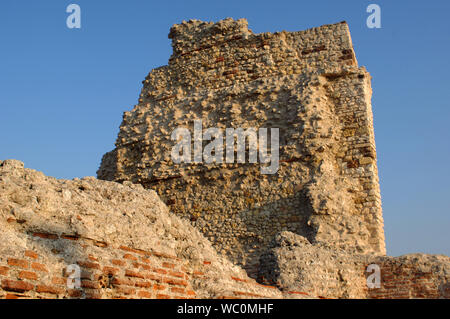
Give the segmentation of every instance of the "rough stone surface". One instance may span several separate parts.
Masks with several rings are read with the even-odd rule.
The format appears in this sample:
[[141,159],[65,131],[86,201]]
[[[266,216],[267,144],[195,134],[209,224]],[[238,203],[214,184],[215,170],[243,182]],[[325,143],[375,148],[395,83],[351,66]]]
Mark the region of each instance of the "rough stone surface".
[[[180,297],[217,298],[229,296],[240,297],[282,297],[282,293],[276,289],[259,285],[248,277],[244,271],[216,253],[209,241],[187,222],[170,213],[153,190],[145,190],[142,186],[129,183],[120,184],[96,179],[92,177],[70,180],[59,180],[24,167],[23,163],[16,160],[0,161],[0,275],[0,296],[41,298],[70,296],[102,298],[133,297]],[[67,266],[78,263],[82,270],[82,288],[74,291],[67,289]]]
[[284,289],[293,290],[307,289],[315,292],[319,295],[337,298],[364,298],[367,293],[366,279],[364,276],[364,258],[358,255],[349,253],[342,250],[331,249],[319,244],[313,245],[304,237],[286,231],[277,235],[272,244],[272,249],[266,254],[261,257],[264,267],[260,269],[259,276],[266,282],[273,282]]
[[[168,37],[172,39],[173,52],[168,65],[152,70],[144,80],[139,102],[132,110],[124,113],[115,149],[104,156],[98,174],[100,179],[138,183],[157,192],[173,213],[191,221],[214,245],[217,250],[236,264],[242,265],[254,278],[260,266],[258,262],[277,233],[286,230],[305,236],[310,242],[362,253],[385,254],[384,235],[372,118],[370,76],[364,68],[357,65],[348,26],[345,22],[302,31],[255,34],[248,29],[246,20],[227,19],[213,24],[194,20],[173,26]],[[280,167],[275,175],[260,174],[261,163],[244,164],[175,164],[171,158],[171,150],[175,143],[171,138],[172,131],[179,127],[192,128],[195,119],[202,120],[203,128],[280,128]]]
[[[318,243],[312,244],[303,236],[285,231],[277,234],[261,259],[259,273],[262,284],[248,277],[245,271],[216,252],[209,241],[188,222],[171,213],[152,190],[146,190],[139,184],[107,182],[90,177],[68,181],[48,177],[37,171],[24,168],[23,163],[15,160],[0,161],[0,295],[3,298],[324,298],[450,298],[449,285],[450,258],[445,256],[417,254],[398,257],[359,254],[337,249]],[[368,264],[378,264],[381,269],[381,288],[368,289],[366,282]],[[79,267],[80,287],[70,287],[67,280],[71,277],[73,264]]]
[[[314,295],[323,296],[330,298],[449,298],[450,257],[442,255],[413,254],[397,257],[353,254],[343,250],[331,249],[320,244],[312,245],[305,237],[285,231],[277,235],[274,240],[270,252],[261,257],[264,268],[260,268],[260,275],[266,283],[274,284],[283,290],[290,291],[300,290],[309,292]],[[379,265],[381,271],[380,288],[368,289],[367,278],[372,272],[367,272],[367,266],[371,264]]]

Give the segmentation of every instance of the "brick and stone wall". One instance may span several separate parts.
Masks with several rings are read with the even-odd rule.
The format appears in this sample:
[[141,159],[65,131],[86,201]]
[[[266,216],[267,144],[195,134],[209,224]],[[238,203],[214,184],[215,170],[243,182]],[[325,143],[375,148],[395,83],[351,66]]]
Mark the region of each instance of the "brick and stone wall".
[[[217,250],[235,263],[243,266],[255,278],[259,268],[259,259],[277,233],[286,230],[303,236],[312,242],[319,242],[361,253],[385,254],[384,236],[372,117],[370,75],[357,65],[348,26],[345,22],[315,28],[304,31],[255,34],[248,29],[246,20],[227,19],[216,23],[189,21],[172,27],[169,36],[172,40],[173,52],[168,65],[152,70],[144,81],[138,104],[124,114],[115,150],[104,155],[98,174],[100,179],[138,183],[157,192],[173,213],[190,221],[212,242]],[[275,175],[260,174],[260,164],[235,164],[173,163],[170,154],[175,142],[171,140],[171,132],[180,126],[192,129],[194,120],[202,120],[203,128],[280,128],[280,166]]]
[[[448,257],[422,254],[394,257],[355,254],[317,243],[312,245],[304,236],[285,231],[277,234],[261,259],[261,266],[258,270],[258,281],[249,277],[244,270],[217,253],[209,241],[188,222],[171,213],[154,192],[136,184],[101,181],[91,177],[71,180],[58,180],[33,170],[24,168],[23,163],[15,160],[0,161],[0,285],[0,298],[302,298],[448,298],[450,262]],[[381,267],[381,287],[373,290],[366,288],[366,267],[372,262]],[[78,278],[80,287],[72,287],[70,278]],[[79,276],[72,271],[79,268]]]
[[[118,299],[128,298],[177,299],[190,299],[197,298],[198,290],[198,282],[208,285],[207,270],[212,261],[206,261],[194,268],[189,265],[189,261],[180,258],[155,251],[146,251],[125,246],[111,247],[106,243],[99,243],[83,238],[46,233],[34,233],[33,244],[49,247],[64,247],[83,251],[83,256],[70,256],[67,252],[52,250],[37,253],[33,250],[16,250],[12,256],[2,255],[0,261],[0,298],[12,299],[25,298],[76,298],[97,299],[106,298]],[[224,289],[224,294],[208,296],[214,298],[279,298],[283,295],[274,287],[261,285],[245,276],[242,278],[224,275],[221,281],[228,282],[229,289]],[[80,288],[70,286],[73,276],[73,264],[78,265],[80,270]],[[58,253],[66,255],[60,259]]]
[[[153,191],[143,189],[141,185],[121,184],[97,180],[91,177],[71,180],[59,180],[24,167],[23,163],[15,160],[0,161],[0,275],[0,298],[283,298],[283,293],[273,286],[264,286],[249,278],[243,270],[218,255],[208,241],[188,223],[171,214]],[[80,277],[80,288],[68,285],[68,278]],[[295,294],[296,298],[308,298],[307,294]],[[72,271],[79,266],[79,276]]]
[[381,272],[381,287],[376,289],[369,289],[367,297],[373,299],[416,299],[420,298],[437,299],[450,299],[450,259],[448,256],[438,255],[412,254],[399,257],[379,257],[370,261],[379,265]]

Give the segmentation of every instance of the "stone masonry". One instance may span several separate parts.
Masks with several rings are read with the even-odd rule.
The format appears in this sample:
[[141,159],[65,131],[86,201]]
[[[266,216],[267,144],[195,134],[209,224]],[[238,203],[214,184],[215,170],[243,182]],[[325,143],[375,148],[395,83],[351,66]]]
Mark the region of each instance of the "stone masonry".
[[[245,269],[254,279],[258,276],[261,259],[277,234],[283,231],[289,231],[305,238],[308,242],[332,249],[344,250],[350,253],[384,255],[385,247],[371,104],[371,77],[364,67],[358,67],[348,27],[345,22],[313,28],[305,31],[254,34],[247,26],[247,21],[227,19],[214,23],[193,20],[172,26],[168,37],[172,39],[173,53],[167,65],[152,70],[144,80],[138,104],[130,111],[125,112],[114,150],[104,155],[97,175],[101,179],[119,182],[130,181],[156,191],[174,214],[188,220],[212,242],[217,251]],[[170,152],[176,142],[170,138],[174,128],[185,127],[192,131],[194,120],[201,120],[204,128],[280,128],[279,170],[274,174],[260,174],[261,163],[173,163]]]

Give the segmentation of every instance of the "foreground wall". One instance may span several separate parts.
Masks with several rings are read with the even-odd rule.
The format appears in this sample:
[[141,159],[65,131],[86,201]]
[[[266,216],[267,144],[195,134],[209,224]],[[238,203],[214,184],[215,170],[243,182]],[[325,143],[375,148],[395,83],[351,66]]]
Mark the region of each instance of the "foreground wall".
[[372,259],[368,262],[378,264],[381,268],[381,287],[378,289],[372,289],[368,290],[368,298],[380,299],[417,298],[430,298],[428,299],[443,298],[450,299],[450,257],[442,255],[412,254],[393,258],[386,256]]
[[[227,19],[214,24],[198,21],[189,21],[172,27],[169,36],[172,40],[173,52],[168,65],[152,70],[143,82],[139,103],[129,112],[125,112],[116,143],[116,149],[104,156],[98,174],[100,179],[138,183],[157,192],[173,213],[191,221],[214,245],[218,251],[246,269],[255,278],[260,267],[259,261],[276,234],[286,230],[302,235],[312,242],[361,253],[385,254],[384,236],[372,119],[370,75],[357,65],[348,27],[345,22],[298,32],[285,32],[254,34],[247,27],[247,21]],[[202,120],[203,128],[280,128],[280,167],[274,175],[260,174],[261,163],[248,164],[175,164],[170,155],[175,142],[171,140],[171,132],[178,127],[192,128],[195,119]]]
[[[248,277],[245,271],[217,254],[209,242],[187,222],[170,213],[154,192],[130,183],[121,184],[97,180],[91,177],[69,181],[55,179],[23,167],[23,163],[14,160],[0,161],[0,283],[0,298],[449,298],[450,257],[419,254],[397,257],[351,254],[344,250],[338,250],[318,244],[313,245],[304,237],[288,232],[282,232],[276,236],[267,251],[261,258],[261,267],[258,274],[263,285]],[[381,288],[368,289],[366,282],[368,263],[381,266]],[[75,265],[79,268],[80,287],[70,287],[67,280],[78,276],[71,272]]]
[[[276,236],[268,253],[262,256],[262,265],[259,274],[259,280],[268,284],[275,285],[281,289],[291,291],[300,290],[307,291],[314,295],[320,295],[332,298],[375,298],[379,299],[404,298],[450,298],[450,257],[442,255],[414,254],[397,257],[355,254],[351,254],[343,250],[337,250],[321,245],[312,245],[304,237],[288,232],[282,232]],[[366,281],[373,282],[373,265],[379,267],[380,273],[380,287],[370,287]]]

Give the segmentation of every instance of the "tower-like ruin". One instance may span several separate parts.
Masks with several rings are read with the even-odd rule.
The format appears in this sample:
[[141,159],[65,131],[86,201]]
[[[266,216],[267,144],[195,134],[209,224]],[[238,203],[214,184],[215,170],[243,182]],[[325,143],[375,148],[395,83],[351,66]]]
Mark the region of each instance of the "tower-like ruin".
[[[169,36],[172,40],[173,53],[167,65],[152,70],[145,79],[138,103],[131,111],[125,112],[114,150],[104,155],[98,174],[100,179],[138,183],[155,190],[173,213],[189,220],[212,242],[216,250],[243,267],[253,276],[257,274],[261,257],[277,234],[285,230],[301,235],[311,243],[356,253],[384,255],[385,247],[371,104],[371,78],[368,72],[357,64],[348,26],[345,22],[313,28],[305,31],[254,34],[247,26],[247,21],[227,19],[216,23],[210,23],[193,20],[172,27]],[[185,127],[192,131],[194,120],[201,120],[204,128],[279,128],[279,170],[274,174],[260,174],[261,163],[174,163],[170,153],[175,143],[170,136],[176,128]]]

